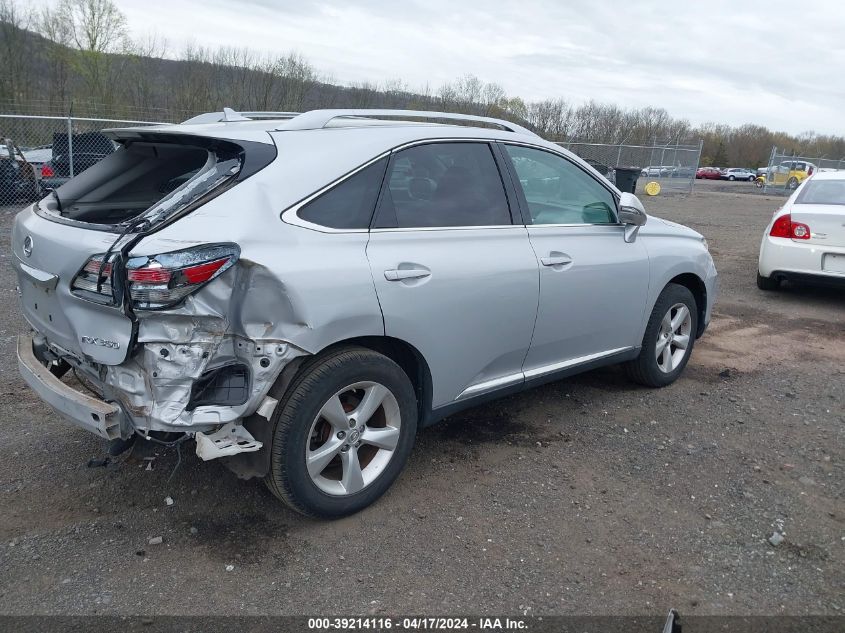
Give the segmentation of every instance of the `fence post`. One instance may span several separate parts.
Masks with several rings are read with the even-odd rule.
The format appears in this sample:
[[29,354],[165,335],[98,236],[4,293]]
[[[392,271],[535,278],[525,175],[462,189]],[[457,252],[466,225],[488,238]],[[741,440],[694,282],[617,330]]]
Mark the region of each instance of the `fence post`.
[[69,175],[72,179],[74,176],[74,170],[72,128],[72,117],[68,115],[67,122],[67,128],[68,150],[69,171]]
[[616,164],[616,166],[620,166],[621,164],[621,155],[623,146],[621,143],[619,146]]
[[773,173],[775,157],[777,152],[777,146],[773,145],[767,169],[766,177],[764,182],[763,193],[769,193],[769,186],[771,182],[774,188],[775,175]]
[[694,186],[696,178],[696,174],[700,164],[701,155],[703,150],[703,139],[700,139],[699,146],[695,162],[693,169],[689,187],[689,194],[693,193]]

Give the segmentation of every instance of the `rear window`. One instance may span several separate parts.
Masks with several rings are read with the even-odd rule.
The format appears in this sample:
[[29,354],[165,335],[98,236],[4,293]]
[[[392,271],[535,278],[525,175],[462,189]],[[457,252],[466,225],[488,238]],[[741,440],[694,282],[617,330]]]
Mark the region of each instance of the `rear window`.
[[133,142],[104,158],[78,176],[56,189],[55,194],[59,213],[64,217],[79,221],[103,224],[116,224],[124,222],[149,210],[152,221],[187,205],[239,171],[241,164],[240,154],[235,147],[211,150],[201,147],[171,143]]
[[796,199],[796,204],[813,204],[836,205],[845,205],[845,179],[841,180],[811,180],[806,183]]

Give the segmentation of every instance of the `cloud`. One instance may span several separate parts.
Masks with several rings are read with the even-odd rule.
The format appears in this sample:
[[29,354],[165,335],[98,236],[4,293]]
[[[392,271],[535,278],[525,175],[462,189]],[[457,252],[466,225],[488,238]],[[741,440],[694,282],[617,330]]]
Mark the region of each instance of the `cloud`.
[[795,133],[810,129],[844,135],[845,83],[841,78],[845,62],[845,48],[841,44],[841,26],[845,21],[845,3],[823,0],[804,6],[773,0],[760,5],[714,0],[704,3],[670,3],[654,0],[636,2],[562,3],[551,0],[460,2],[453,0],[363,0],[352,2],[337,0],[298,1],[284,0],[118,0],[134,32],[155,30],[168,39],[175,53],[188,41],[210,46],[247,46],[273,55],[297,50],[327,76],[344,83],[401,78],[410,87],[438,85],[467,73],[501,84],[509,94],[531,99],[562,96],[577,103],[592,99],[625,107],[657,106],[695,123],[714,121],[737,125],[748,121]]

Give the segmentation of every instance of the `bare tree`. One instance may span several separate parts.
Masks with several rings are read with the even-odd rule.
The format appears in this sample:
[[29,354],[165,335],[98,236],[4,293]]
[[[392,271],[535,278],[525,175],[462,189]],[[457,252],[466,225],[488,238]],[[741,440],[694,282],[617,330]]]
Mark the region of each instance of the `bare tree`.
[[0,73],[3,79],[0,83],[0,99],[13,105],[26,99],[31,85],[26,76],[28,68],[28,50],[26,34],[26,29],[30,28],[33,18],[32,12],[28,9],[22,9],[12,0],[0,0],[0,57],[3,61]]
[[78,52],[74,59],[76,69],[84,82],[90,99],[94,102],[108,104],[112,103],[114,93],[111,89],[111,74],[117,60],[112,54],[127,52],[129,41],[125,16],[111,0],[63,0],[59,6],[59,19],[64,20],[72,43]]

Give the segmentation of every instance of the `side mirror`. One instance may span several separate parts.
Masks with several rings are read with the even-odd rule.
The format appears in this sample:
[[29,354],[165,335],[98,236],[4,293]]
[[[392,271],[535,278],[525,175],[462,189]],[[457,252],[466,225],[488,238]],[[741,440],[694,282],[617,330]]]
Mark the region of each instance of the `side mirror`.
[[624,191],[621,195],[618,218],[620,223],[625,226],[625,241],[629,243],[634,241],[640,227],[646,223],[647,219],[647,215],[642,204],[636,196]]

